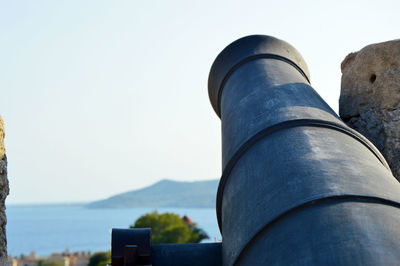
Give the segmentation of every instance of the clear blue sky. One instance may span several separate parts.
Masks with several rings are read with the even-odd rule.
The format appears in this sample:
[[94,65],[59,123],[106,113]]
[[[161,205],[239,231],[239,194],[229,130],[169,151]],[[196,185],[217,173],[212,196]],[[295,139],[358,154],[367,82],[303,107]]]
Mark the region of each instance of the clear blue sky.
[[7,154],[9,163],[10,194],[6,202],[14,203],[90,201],[151,184],[161,179],[194,180],[218,178],[221,173],[220,122],[209,104],[207,92],[207,78],[210,67],[217,54],[228,44],[238,38],[252,34],[269,34],[293,44],[302,54],[309,66],[313,86],[336,111],[340,89],[340,64],[346,55],[367,45],[400,37],[399,1],[177,1],[105,1],[101,0],[81,1],[27,0],[23,1],[0,1],[0,113],[5,121]]

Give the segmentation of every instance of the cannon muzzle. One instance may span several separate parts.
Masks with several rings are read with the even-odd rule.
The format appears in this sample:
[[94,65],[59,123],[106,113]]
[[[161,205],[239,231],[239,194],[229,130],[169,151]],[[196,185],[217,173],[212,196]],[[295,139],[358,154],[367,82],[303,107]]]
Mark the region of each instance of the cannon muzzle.
[[270,36],[254,35],[237,40],[225,48],[216,58],[209,75],[209,94],[211,103],[222,123],[222,157],[223,171],[217,194],[217,217],[222,236],[222,265],[394,265],[400,263],[400,183],[393,177],[385,160],[379,152],[365,137],[346,126],[310,85],[309,73],[305,62],[297,51],[288,43]]

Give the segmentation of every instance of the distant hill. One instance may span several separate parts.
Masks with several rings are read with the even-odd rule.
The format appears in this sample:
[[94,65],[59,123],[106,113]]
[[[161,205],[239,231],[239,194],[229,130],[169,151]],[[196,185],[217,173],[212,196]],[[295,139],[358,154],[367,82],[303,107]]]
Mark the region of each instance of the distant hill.
[[121,208],[144,207],[182,207],[205,208],[214,208],[215,206],[216,195],[219,179],[214,180],[189,182],[184,182],[169,180],[162,180],[150,186],[140,189],[118,194],[107,199],[91,202],[85,206],[89,208]]

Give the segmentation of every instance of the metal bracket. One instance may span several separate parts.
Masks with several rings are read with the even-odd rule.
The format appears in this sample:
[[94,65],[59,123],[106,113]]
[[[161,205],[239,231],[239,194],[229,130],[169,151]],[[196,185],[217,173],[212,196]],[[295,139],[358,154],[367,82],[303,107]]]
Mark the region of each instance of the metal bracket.
[[151,228],[142,228],[140,229],[112,229],[111,258],[112,256],[112,266],[130,266],[147,265],[151,265]]

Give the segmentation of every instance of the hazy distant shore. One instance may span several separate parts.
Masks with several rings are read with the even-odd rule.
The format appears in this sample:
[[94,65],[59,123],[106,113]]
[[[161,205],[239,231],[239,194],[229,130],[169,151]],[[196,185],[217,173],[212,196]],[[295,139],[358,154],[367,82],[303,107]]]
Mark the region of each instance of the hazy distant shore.
[[81,207],[86,205],[90,203],[88,202],[58,202],[54,203],[6,203],[6,207],[19,208],[43,208],[48,207],[52,208],[61,207]]

